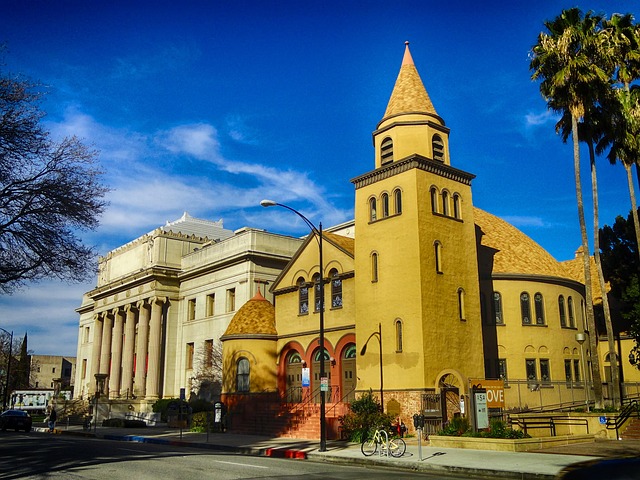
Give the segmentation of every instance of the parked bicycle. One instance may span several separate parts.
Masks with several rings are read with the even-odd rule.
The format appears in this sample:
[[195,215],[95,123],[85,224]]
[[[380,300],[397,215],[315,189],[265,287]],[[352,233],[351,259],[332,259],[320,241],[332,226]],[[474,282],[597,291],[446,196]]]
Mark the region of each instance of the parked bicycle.
[[373,435],[371,435],[362,442],[361,449],[363,455],[370,456],[376,453],[380,449],[381,454],[398,458],[403,456],[406,450],[406,442],[401,438],[395,437],[389,434],[386,430],[380,429],[376,429]]

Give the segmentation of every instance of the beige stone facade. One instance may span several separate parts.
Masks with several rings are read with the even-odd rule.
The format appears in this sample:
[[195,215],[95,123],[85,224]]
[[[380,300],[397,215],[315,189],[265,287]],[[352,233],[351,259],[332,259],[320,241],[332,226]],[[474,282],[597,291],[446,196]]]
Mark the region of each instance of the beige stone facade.
[[57,381],[61,389],[68,389],[73,388],[75,379],[75,371],[76,357],[45,355],[30,355],[30,384],[32,388],[39,389],[55,389]]
[[113,401],[136,400],[135,407],[144,410],[156,399],[179,397],[182,388],[190,397],[193,380],[211,348],[217,343],[237,310],[260,289],[264,292],[300,245],[302,240],[245,227],[234,232],[224,229],[222,223],[196,219],[185,214],[182,218],[157,229],[111,252],[101,260],[97,287],[85,295],[82,306],[78,310],[80,317],[76,379],[76,397],[88,399],[96,392],[95,374],[108,374],[104,393]]

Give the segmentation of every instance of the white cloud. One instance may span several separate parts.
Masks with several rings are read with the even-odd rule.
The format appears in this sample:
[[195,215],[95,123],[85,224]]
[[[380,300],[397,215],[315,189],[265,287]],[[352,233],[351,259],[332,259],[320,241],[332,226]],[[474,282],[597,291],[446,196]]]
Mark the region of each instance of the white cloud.
[[549,110],[544,111],[546,112],[536,114],[534,113],[529,113],[525,115],[525,123],[526,127],[535,127],[546,124],[551,123],[556,123],[559,118],[557,114]]
[[551,228],[552,226],[541,217],[523,216],[502,216],[501,218],[505,221],[519,228],[524,227]]

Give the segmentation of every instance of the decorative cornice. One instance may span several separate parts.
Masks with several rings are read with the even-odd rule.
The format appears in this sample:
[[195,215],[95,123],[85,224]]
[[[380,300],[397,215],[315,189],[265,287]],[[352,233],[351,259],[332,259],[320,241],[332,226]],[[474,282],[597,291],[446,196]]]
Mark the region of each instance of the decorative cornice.
[[544,283],[559,285],[573,289],[584,295],[585,291],[584,283],[579,282],[571,279],[560,277],[544,275],[508,273],[495,273],[491,275],[491,280],[520,281],[526,281]]
[[364,174],[351,180],[356,189],[361,188],[405,172],[414,169],[418,169],[467,185],[471,185],[471,181],[475,178],[475,175],[452,167],[443,163],[429,159],[418,154],[414,154],[408,158],[394,162]]
[[276,341],[278,338],[278,336],[273,334],[253,334],[241,333],[243,334],[238,334],[224,335],[220,337],[220,341],[235,340],[263,340]]

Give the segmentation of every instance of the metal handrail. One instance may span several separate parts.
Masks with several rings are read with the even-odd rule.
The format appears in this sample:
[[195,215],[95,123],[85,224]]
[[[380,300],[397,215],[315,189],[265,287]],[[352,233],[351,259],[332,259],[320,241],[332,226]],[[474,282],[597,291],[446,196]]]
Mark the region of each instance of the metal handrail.
[[619,430],[622,425],[635,413],[636,416],[640,417],[640,406],[637,400],[632,400],[622,409],[618,415],[611,419],[607,418],[606,425],[606,429],[616,429],[616,439],[619,439]]

